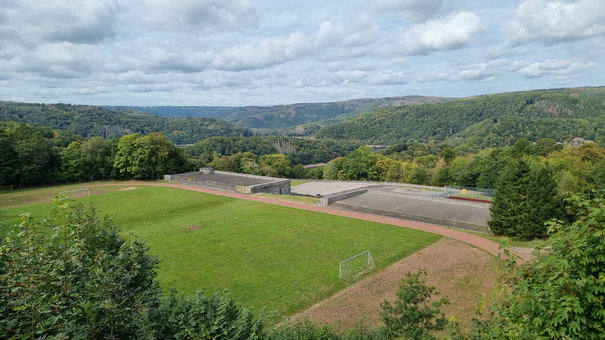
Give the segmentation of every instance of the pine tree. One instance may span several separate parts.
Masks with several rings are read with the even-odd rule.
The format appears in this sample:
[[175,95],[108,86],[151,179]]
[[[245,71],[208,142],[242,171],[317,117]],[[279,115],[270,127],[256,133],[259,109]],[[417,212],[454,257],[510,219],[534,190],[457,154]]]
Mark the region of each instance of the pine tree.
[[558,218],[562,216],[562,202],[557,193],[557,187],[549,170],[542,166],[537,165],[532,168],[523,158],[517,158],[505,168],[497,183],[495,197],[490,210],[492,219],[487,223],[492,232],[497,235],[513,236],[526,240],[546,237],[546,228],[544,223],[553,218]]
[[510,236],[516,234],[516,229],[520,227],[528,217],[527,215],[528,209],[525,189],[528,184],[529,175],[531,171],[528,164],[522,159],[516,159],[505,168],[500,176],[496,185],[496,193],[492,204],[490,208],[490,213],[492,218],[488,223],[490,230],[497,235],[505,235]]
[[527,216],[527,220],[523,228],[516,231],[516,236],[522,239],[526,239],[543,238],[547,236],[547,228],[545,224],[548,220],[555,218],[561,218],[563,215],[563,203],[557,193],[557,185],[552,176],[552,174],[546,167],[540,166],[531,171],[528,182],[527,193],[527,206],[530,212]]

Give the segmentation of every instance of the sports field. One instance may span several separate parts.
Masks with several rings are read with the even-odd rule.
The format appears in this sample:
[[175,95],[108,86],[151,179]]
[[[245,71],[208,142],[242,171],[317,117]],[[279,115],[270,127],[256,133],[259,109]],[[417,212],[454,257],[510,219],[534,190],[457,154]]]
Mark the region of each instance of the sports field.
[[[100,194],[91,189],[91,197],[77,198],[77,202],[86,204],[94,202],[102,213],[112,216],[124,232],[132,231],[147,242],[151,250],[162,261],[159,276],[163,288],[176,287],[181,290],[191,292],[201,289],[207,292],[227,290],[239,303],[269,312],[276,311],[283,315],[289,315],[333,294],[347,285],[338,278],[339,261],[366,250],[371,250],[377,271],[399,259],[440,239],[439,235],[387,225],[290,208],[170,188],[137,186],[130,188],[122,187],[105,187]],[[36,218],[44,218],[51,203],[25,203],[36,202],[36,191],[29,191],[26,201],[11,198],[9,194],[0,195],[0,221],[4,229],[20,212],[31,212]]]

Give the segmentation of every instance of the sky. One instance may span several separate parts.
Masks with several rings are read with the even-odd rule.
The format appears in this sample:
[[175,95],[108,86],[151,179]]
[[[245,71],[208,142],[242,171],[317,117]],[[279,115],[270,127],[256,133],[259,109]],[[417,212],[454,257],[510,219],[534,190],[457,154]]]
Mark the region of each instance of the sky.
[[334,1],[320,0],[0,0],[0,100],[42,103],[58,102],[75,104],[153,106],[169,105],[236,106],[289,104],[412,95],[463,97],[484,94],[538,89],[605,85],[605,0],[352,0]]

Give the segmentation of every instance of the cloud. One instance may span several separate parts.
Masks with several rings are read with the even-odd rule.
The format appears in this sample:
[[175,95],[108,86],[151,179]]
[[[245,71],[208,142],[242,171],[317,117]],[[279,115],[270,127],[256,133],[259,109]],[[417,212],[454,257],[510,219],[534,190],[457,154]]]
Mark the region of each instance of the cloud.
[[543,62],[537,62],[531,63],[519,69],[520,74],[527,78],[536,78],[544,76],[544,75],[553,74],[561,76],[566,76],[573,75],[585,70],[596,66],[596,62],[584,62],[568,60],[554,59],[548,59]]
[[405,19],[416,22],[423,21],[441,14],[446,11],[448,7],[445,0],[373,0],[372,3],[373,7],[378,11],[382,12],[393,11],[397,11],[401,13]]
[[265,39],[256,45],[252,44],[243,44],[237,45],[217,54],[209,65],[217,70],[236,71],[264,68],[281,64],[321,52],[325,48],[338,43],[343,39],[343,33],[341,28],[334,26],[331,22],[323,21],[315,34],[310,36],[300,32],[295,32],[290,34],[286,37],[274,37]]
[[237,30],[254,27],[256,26],[259,15],[249,3],[247,0],[144,0],[144,13],[146,13],[144,20],[148,26],[154,29],[165,29],[177,32],[195,30],[211,31],[228,30]]
[[475,63],[463,66],[462,68],[454,78],[460,80],[470,80],[474,81],[485,80],[493,80],[495,75],[499,73],[501,68],[507,66],[508,62],[503,59],[498,59],[483,63]]
[[413,25],[404,35],[401,42],[405,51],[409,54],[423,54],[435,51],[441,51],[457,49],[462,47],[475,37],[482,29],[479,16],[471,12],[464,11],[447,17],[442,19],[428,21],[424,23]]
[[49,43],[41,45],[32,50],[24,51],[20,54],[13,57],[0,64],[0,69],[10,70],[21,73],[33,73],[40,77],[66,79],[71,79],[81,77],[89,74],[93,71],[94,65],[99,65],[102,61],[101,56],[92,45],[84,45],[65,42],[58,42],[56,43]]
[[420,74],[416,80],[421,83],[441,81],[461,81],[465,82],[469,81],[480,82],[491,81],[495,79],[495,77],[504,71],[508,71],[510,66],[508,61],[504,59],[496,59],[487,62],[462,64],[450,63],[446,66],[445,64],[432,67],[429,71]]
[[65,42],[81,44],[93,44],[116,37],[116,29],[117,17],[120,9],[117,0],[75,0],[71,1],[59,0],[31,1],[16,1],[4,0],[0,5],[0,43],[10,41],[32,47],[47,42]]
[[605,35],[605,2],[601,0],[560,0],[556,1],[540,0],[526,0],[517,7],[515,19],[507,23],[505,27],[505,45],[512,47],[532,42],[548,45]]
[[409,77],[406,73],[400,72],[386,72],[382,73],[373,74],[368,77],[368,83],[374,85],[398,85],[407,84],[409,81]]

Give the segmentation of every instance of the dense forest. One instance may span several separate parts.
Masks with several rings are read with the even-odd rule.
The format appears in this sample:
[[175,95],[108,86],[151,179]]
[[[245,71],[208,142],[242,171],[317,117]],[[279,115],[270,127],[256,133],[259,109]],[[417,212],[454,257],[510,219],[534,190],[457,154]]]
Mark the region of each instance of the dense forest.
[[198,117],[207,118],[218,118],[234,109],[233,107],[213,106],[128,106],[108,106],[109,109],[132,109],[151,114],[168,118]]
[[[0,121],[14,121],[61,130],[85,137],[99,136],[105,138],[120,137],[126,134],[160,132],[177,144],[194,144],[210,137],[247,137],[255,135],[277,135],[346,140],[361,144],[390,144],[417,142],[426,143],[431,141],[473,151],[494,147],[510,146],[519,138],[526,138],[531,142],[547,137],[558,142],[567,142],[575,138],[594,141],[601,145],[605,145],[605,87],[541,90],[480,96],[454,100],[449,98],[415,96],[374,99],[361,99],[342,102],[234,108],[220,107],[149,107],[147,111],[177,118],[168,118],[145,113],[131,108],[105,108],[92,106],[59,104],[29,104],[0,101]],[[221,119],[201,117],[204,113]]]
[[324,126],[353,118],[360,115],[383,107],[387,107],[418,104],[423,103],[436,103],[450,100],[449,98],[420,96],[406,96],[404,97],[391,97],[376,99],[358,99],[340,102],[322,103],[306,103],[287,105],[279,105],[267,107],[262,106],[256,107],[244,107],[235,109],[219,118],[229,121],[242,126],[259,129],[284,129],[314,123]]
[[191,117],[175,119],[169,119],[129,109],[121,109],[113,110],[95,106],[60,104],[31,104],[11,102],[0,102],[0,121],[10,121],[48,127],[86,137],[100,136],[105,138],[120,137],[124,135],[133,133],[146,134],[154,132],[161,132],[168,138],[177,144],[191,144],[212,136],[248,136],[252,134],[249,129],[237,127],[227,122],[210,118]]
[[415,141],[420,142],[436,141],[478,150],[483,148],[510,145],[520,138],[528,138],[531,142],[541,138],[549,138],[562,142],[577,137],[605,143],[605,87],[552,90],[543,90],[480,96],[455,100],[444,103],[413,105],[386,108],[374,111],[349,121],[323,128],[314,135],[318,138],[328,137],[337,139],[356,140],[374,144],[391,144]]

